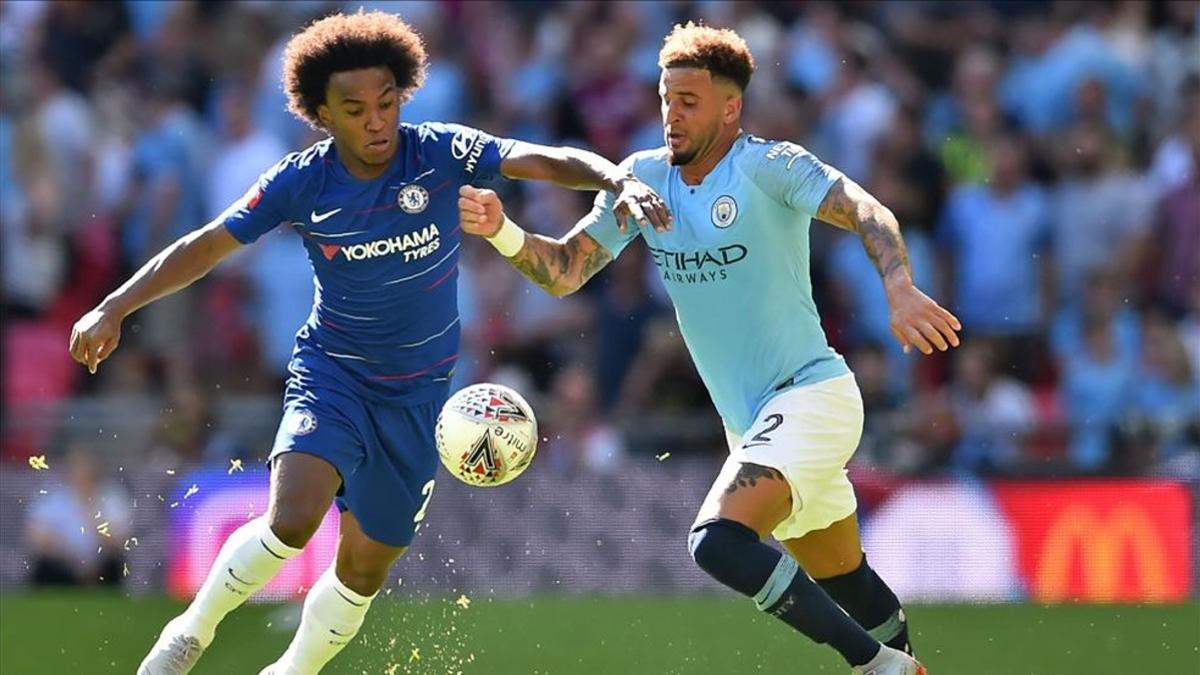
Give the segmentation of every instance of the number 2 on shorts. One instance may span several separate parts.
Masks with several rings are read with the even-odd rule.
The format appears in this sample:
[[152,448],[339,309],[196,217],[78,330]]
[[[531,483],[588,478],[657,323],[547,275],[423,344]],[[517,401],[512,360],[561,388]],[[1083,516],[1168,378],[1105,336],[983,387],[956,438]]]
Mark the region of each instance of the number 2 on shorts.
[[751,442],[760,443],[770,443],[771,439],[767,434],[774,431],[782,424],[783,418],[782,414],[771,414],[766,419],[768,426],[757,434],[751,438]]
[[427,509],[432,497],[433,490],[435,485],[435,480],[430,479],[423,487],[421,493],[425,497],[422,506],[414,516],[413,521],[415,523],[420,523],[425,518]]

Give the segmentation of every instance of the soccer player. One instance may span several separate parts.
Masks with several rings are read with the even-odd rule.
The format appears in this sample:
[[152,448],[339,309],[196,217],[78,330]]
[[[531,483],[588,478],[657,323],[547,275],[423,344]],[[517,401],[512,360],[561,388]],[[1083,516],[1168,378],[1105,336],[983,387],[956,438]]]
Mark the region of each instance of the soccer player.
[[[559,297],[575,291],[641,233],[675,304],[680,330],[726,427],[731,454],[703,504],[688,539],[695,563],[723,584],[754,599],[759,609],[778,617],[812,639],[833,646],[858,673],[885,675],[925,672],[911,656],[905,615],[896,596],[868,564],[861,550],[854,494],[844,468],[860,440],[864,413],[857,385],[842,357],[828,347],[812,297],[807,239],[811,216],[858,234],[879,272],[890,301],[892,331],[903,346],[929,354],[958,344],[959,321],[914,286],[904,244],[893,214],[853,182],[794,143],[763,140],[741,132],[742,96],[755,65],[744,41],[732,31],[687,24],[670,32],[659,55],[661,106],[666,146],[634,154],[621,164],[665,197],[673,219],[665,227],[623,227],[612,219],[613,195],[601,192],[592,211],[560,240],[527,234],[505,216],[495,193],[468,186],[460,189],[460,217],[464,230],[486,236],[528,278]],[[772,533],[792,555],[784,555],[759,540]]]
[[331,136],[280,161],[218,218],[166,247],[74,326],[69,350],[92,371],[117,348],[122,320],[141,307],[194,282],[235,250],[283,223],[300,233],[317,281],[312,314],[298,332],[278,433],[270,457],[271,475],[269,513],[247,523],[229,536],[195,599],[183,614],[168,623],[138,669],[140,675],[176,675],[190,671],[214,637],[218,622],[271,579],[287,560],[300,553],[335,500],[341,513],[337,560],[307,593],[297,634],[283,655],[262,672],[274,675],[315,674],[355,636],[393,561],[408,547],[432,497],[436,463],[434,429],[459,349],[456,273],[461,240],[455,208],[459,186],[496,177],[549,180],[566,187],[620,192],[618,212],[660,223],[667,217],[662,200],[646,186],[605,159],[584,151],[504,141],[470,128],[447,124],[398,124],[398,109],[423,82],[427,58],[419,35],[393,14],[361,12],[319,19],[292,38],[284,54],[284,84],[292,113]]

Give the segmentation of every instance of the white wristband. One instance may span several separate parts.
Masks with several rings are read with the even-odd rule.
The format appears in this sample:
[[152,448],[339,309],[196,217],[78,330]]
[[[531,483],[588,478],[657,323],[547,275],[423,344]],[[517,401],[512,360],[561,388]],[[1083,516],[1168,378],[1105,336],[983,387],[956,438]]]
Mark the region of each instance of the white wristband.
[[505,215],[500,228],[495,235],[486,238],[503,256],[511,258],[517,254],[524,245],[526,233],[522,228],[513,222]]

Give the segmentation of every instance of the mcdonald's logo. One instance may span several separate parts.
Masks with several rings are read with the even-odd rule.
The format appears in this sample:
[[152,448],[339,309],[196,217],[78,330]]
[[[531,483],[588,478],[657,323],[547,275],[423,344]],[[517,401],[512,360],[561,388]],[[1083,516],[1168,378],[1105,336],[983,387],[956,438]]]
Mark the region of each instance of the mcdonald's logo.
[[1187,599],[1191,586],[1194,532],[1191,491],[1186,485],[1165,481],[1129,479],[1038,482],[1028,481],[998,481],[991,488],[1016,545],[1018,571],[1032,599],[1043,602],[1079,601],[1088,602],[1179,602]]
[[[1125,504],[1115,508],[1103,519],[1089,505],[1076,503],[1064,508],[1047,530],[1034,582],[1034,596],[1040,600],[1061,601],[1077,597],[1086,601],[1111,602],[1128,595],[1121,586],[1126,566],[1132,565],[1136,581],[1136,596],[1147,601],[1165,601],[1171,594],[1165,567],[1166,553],[1152,521],[1143,508]],[[1072,563],[1076,560],[1080,561],[1083,586],[1082,597],[1071,592]]]

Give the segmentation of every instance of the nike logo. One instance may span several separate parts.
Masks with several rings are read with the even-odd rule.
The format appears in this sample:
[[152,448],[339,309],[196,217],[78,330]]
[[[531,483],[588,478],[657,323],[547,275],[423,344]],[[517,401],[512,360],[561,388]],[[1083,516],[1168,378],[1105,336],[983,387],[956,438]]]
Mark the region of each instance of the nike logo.
[[244,580],[238,577],[234,572],[233,567],[228,567],[228,573],[232,578],[241,583],[248,586],[252,585],[251,583]]
[[315,210],[311,212],[310,217],[312,223],[314,224],[319,223],[338,213],[343,209],[338,208],[322,214],[317,214]]

